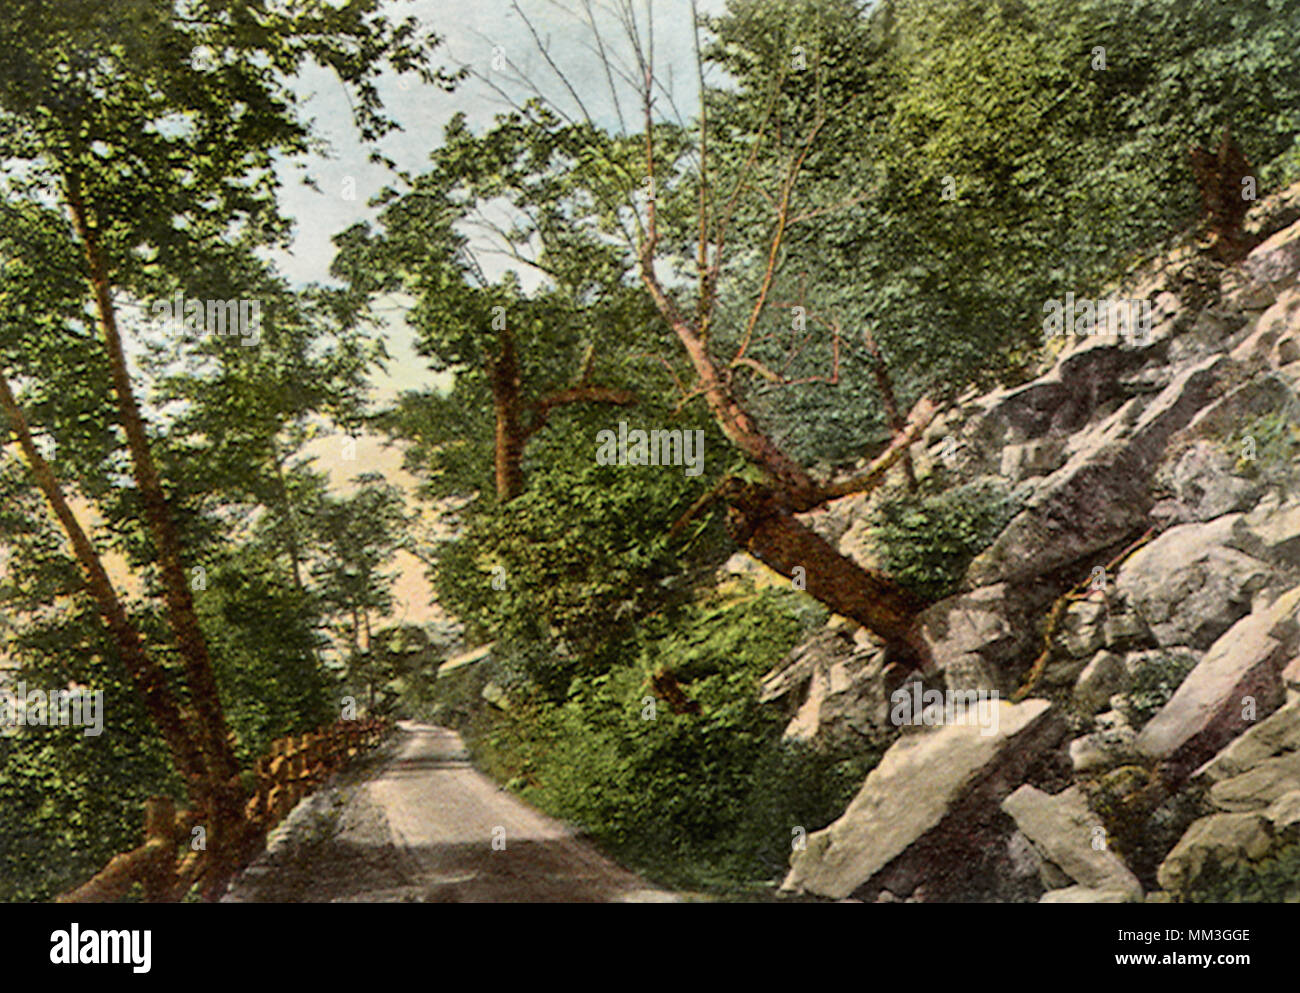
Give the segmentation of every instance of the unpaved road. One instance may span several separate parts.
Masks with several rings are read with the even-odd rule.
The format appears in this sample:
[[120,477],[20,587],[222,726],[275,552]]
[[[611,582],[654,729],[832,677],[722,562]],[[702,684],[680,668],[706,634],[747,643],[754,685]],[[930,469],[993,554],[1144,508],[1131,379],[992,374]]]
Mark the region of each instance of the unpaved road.
[[609,860],[575,836],[574,829],[536,811],[471,767],[458,734],[436,726],[401,722],[396,741],[384,747],[385,758],[353,773],[303,801],[272,836],[268,849],[232,886],[226,902],[632,902],[673,900],[671,896]]

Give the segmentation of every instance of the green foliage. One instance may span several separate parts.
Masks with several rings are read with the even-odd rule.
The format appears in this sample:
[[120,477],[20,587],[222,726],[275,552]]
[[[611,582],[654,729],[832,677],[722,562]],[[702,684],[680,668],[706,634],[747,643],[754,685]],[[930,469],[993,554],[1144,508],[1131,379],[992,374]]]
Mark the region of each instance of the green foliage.
[[[470,729],[467,740],[476,761],[542,809],[574,821],[620,857],[670,885],[732,894],[767,888],[786,869],[796,826],[811,832],[837,816],[878,756],[868,751],[835,754],[780,740],[784,722],[778,713],[758,703],[758,679],[789,652],[808,623],[796,594],[769,591],[717,606],[693,606],[645,624],[624,662],[603,673],[574,678],[565,701],[553,702],[525,695],[509,711]],[[653,697],[649,676],[665,665],[673,669],[686,694],[700,705],[700,714],[673,714],[664,701]]]
[[[1294,486],[1297,474],[1297,463],[1300,459],[1300,428],[1290,408],[1261,415],[1252,420],[1235,433],[1228,443],[1229,452],[1238,456],[1235,469],[1238,474],[1260,480],[1286,494]],[[1248,448],[1253,456],[1248,458]]]
[[1143,726],[1170,700],[1183,681],[1195,666],[1196,657],[1161,653],[1146,658],[1137,665],[1131,674],[1130,688],[1127,692],[1131,723],[1136,728]]
[[265,754],[270,741],[288,734],[300,734],[332,721],[339,716],[331,693],[332,681],[319,663],[318,611],[310,596],[287,582],[277,565],[255,549],[245,549],[208,571],[205,590],[195,592],[197,607],[213,661],[218,685],[226,702],[226,720],[239,739],[238,757],[244,765]]
[[680,596],[700,569],[719,560],[726,541],[714,524],[691,545],[668,537],[673,522],[689,505],[699,485],[676,468],[589,466],[579,468],[549,467],[536,473],[529,491],[500,510],[472,518],[463,537],[449,544],[440,556],[435,577],[441,601],[466,622],[473,641],[497,641],[497,652],[552,693],[563,695],[569,675],[583,667],[601,667],[637,619]]
[[1018,502],[1003,487],[992,481],[982,481],[939,492],[920,495],[902,493],[882,503],[871,533],[885,570],[902,584],[924,598],[937,600],[954,592],[972,559],[987,547],[1018,510]]
[[1230,867],[1212,866],[1198,881],[1197,887],[1186,895],[1185,902],[1196,903],[1292,903],[1300,901],[1300,843],[1290,843],[1259,862],[1234,864]]

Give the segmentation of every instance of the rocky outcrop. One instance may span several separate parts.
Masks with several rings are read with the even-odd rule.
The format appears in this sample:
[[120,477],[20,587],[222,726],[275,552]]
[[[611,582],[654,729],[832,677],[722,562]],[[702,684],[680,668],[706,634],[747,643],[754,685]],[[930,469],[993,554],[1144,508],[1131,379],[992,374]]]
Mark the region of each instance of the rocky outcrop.
[[[1188,245],[1130,280],[1122,294],[1152,304],[1152,333],[1145,338],[1070,338],[1032,382],[962,398],[937,417],[914,452],[917,474],[942,469],[950,481],[994,476],[1015,494],[1020,511],[968,565],[960,591],[923,611],[918,624],[945,689],[1013,694],[1037,660],[1030,699],[1001,707],[997,734],[951,725],[898,736],[842,816],[795,853],[783,893],[860,900],[999,899],[1083,902],[1140,901],[1144,883],[1150,900],[1182,899],[1233,866],[1255,863],[1300,838],[1300,700],[1286,696],[1300,690],[1300,336],[1300,190],[1299,185],[1254,214],[1250,224],[1264,239],[1241,263],[1225,270]],[[819,739],[838,726],[859,737],[896,730],[878,723],[887,698],[882,658],[839,649],[827,660],[792,659],[766,692],[793,704],[789,734]],[[842,550],[868,565],[874,561],[867,497],[822,522]]]
[[[974,725],[953,725],[902,737],[886,753],[842,816],[827,828],[809,835],[806,850],[794,852],[782,890],[786,894],[811,894],[838,900],[853,895],[873,900],[880,890],[906,894],[923,884],[928,899],[961,899],[1000,871],[995,848],[1006,858],[1006,829],[997,816],[999,802],[1021,782],[1038,757],[1058,742],[1064,730],[1047,701],[1035,700],[1016,705],[997,703],[996,731]],[[988,844],[992,838],[1003,838],[1000,847]]]
[[844,628],[831,627],[817,633],[762,679],[759,701],[783,708],[789,719],[785,732],[786,738],[838,747],[867,743],[880,744],[892,738],[898,731],[889,721],[889,693],[902,678],[891,673],[887,678],[883,649],[866,639],[864,645],[856,642]]
[[1209,398],[1212,386],[1231,366],[1225,356],[1216,355],[1192,364],[1181,372],[1148,406],[1135,397],[1095,429],[1077,435],[1072,440],[1075,450],[1067,463],[1049,477],[992,545],[975,559],[967,571],[967,581],[974,586],[1047,574],[1112,546],[1142,531],[1150,505],[1147,480],[1171,433],[1185,426]]

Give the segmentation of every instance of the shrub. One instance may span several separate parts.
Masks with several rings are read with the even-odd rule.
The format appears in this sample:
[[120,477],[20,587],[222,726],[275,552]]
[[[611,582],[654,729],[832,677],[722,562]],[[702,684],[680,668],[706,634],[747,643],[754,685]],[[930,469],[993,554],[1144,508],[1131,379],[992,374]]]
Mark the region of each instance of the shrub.
[[991,481],[981,481],[941,492],[924,495],[906,494],[882,504],[872,533],[885,570],[899,582],[922,597],[935,601],[954,592],[971,560],[989,545],[1018,509],[1018,501],[1001,486]]
[[1259,862],[1214,869],[1203,876],[1198,887],[1186,896],[1186,902],[1203,903],[1278,903],[1300,901],[1300,843],[1293,843],[1278,850],[1274,855]]

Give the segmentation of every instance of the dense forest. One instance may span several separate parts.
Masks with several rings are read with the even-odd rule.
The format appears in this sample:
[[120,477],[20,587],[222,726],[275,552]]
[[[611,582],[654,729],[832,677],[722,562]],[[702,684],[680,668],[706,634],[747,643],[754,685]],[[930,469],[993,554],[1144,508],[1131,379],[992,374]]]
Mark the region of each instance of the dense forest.
[[[1046,354],[1044,300],[1095,296],[1164,253],[1194,245],[1208,267],[1232,265],[1253,245],[1242,220],[1254,202],[1300,179],[1300,0],[729,0],[722,6],[518,2],[510,13],[537,41],[530,53],[489,47],[464,64],[397,0],[10,0],[0,25],[0,419],[1,684],[103,691],[103,733],[27,724],[0,733],[0,900],[49,900],[138,842],[143,798],[162,793],[205,813],[213,859],[237,863],[248,771],[272,739],[369,713],[456,725],[480,768],[663,885],[736,897],[769,892],[786,872],[793,832],[821,829],[841,813],[888,742],[791,740],[787,714],[763,701],[763,675],[832,619],[880,647],[898,679],[935,664],[917,618],[960,588],[968,566],[1020,510],[1022,495],[920,457],[915,442],[955,402],[1030,379]],[[330,278],[303,285],[276,266],[296,231],[285,205],[286,163],[330,152],[300,94],[303,75],[325,71],[347,92],[352,132],[389,178],[375,189],[317,191],[365,204],[366,218],[334,234]],[[456,114],[414,171],[384,157],[385,136],[421,131],[384,100],[398,83],[450,95],[488,86],[501,105],[487,127]],[[829,504],[871,494],[871,562],[850,558],[811,523]],[[418,558],[446,625],[407,623],[395,585],[397,554]],[[383,398],[374,385],[391,364],[395,307],[423,364],[425,385]],[[389,441],[414,488],[354,459],[358,437]],[[666,19],[696,21],[690,58],[672,64],[654,42]],[[594,62],[566,66],[546,39],[558,23],[584,38]],[[471,675],[437,678],[445,659],[489,645]]]

